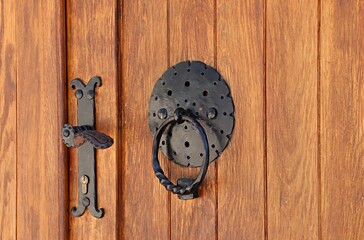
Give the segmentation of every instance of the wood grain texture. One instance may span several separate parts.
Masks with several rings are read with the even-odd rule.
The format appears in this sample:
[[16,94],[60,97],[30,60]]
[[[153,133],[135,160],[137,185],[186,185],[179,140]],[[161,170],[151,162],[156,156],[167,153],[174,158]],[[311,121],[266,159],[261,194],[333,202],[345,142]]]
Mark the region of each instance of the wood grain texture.
[[[67,7],[68,62],[68,82],[77,77],[86,82],[93,76],[99,75],[102,79],[102,86],[96,89],[96,129],[114,138],[114,144],[110,149],[96,151],[96,160],[98,207],[106,209],[103,219],[95,219],[88,211],[80,218],[75,218],[70,213],[70,239],[117,239],[119,215],[118,202],[118,189],[120,173],[118,171],[120,163],[117,158],[119,143],[117,124],[119,115],[117,102],[118,90],[118,76],[117,61],[118,57],[117,12],[117,0],[97,0],[87,1],[67,0]],[[77,150],[71,150],[70,163],[70,203],[69,210],[77,204],[77,170]],[[77,104],[73,89],[68,88],[69,114],[69,123],[77,124]]]
[[17,239],[66,239],[68,234],[68,215],[67,162],[65,156],[65,150],[60,137],[60,130],[65,118],[65,60],[65,13],[64,2],[60,1],[34,0],[20,0],[16,2],[17,70],[17,133],[18,145],[17,152],[18,156],[17,175]]
[[348,239],[355,240],[364,239],[364,103],[364,58],[362,50],[364,46],[364,1],[335,1],[331,0],[321,2],[321,129],[322,181],[322,239]]
[[269,239],[318,239],[318,210],[319,202],[318,189],[319,185],[318,176],[318,157],[317,86],[317,38],[318,27],[317,16],[317,1],[292,1],[275,0],[267,2],[266,16],[267,20],[266,29],[266,91],[267,125],[267,175],[268,235]]
[[[122,70],[122,89],[120,89],[121,103],[119,110],[122,111],[122,145],[123,179],[122,190],[123,194],[122,203],[124,209],[122,235],[123,239],[169,239],[168,199],[168,193],[159,183],[153,172],[152,164],[152,145],[153,139],[148,126],[148,104],[153,87],[155,83],[167,68],[167,1],[163,0],[148,1],[136,0],[123,2],[123,25]],[[168,168],[164,163],[163,168],[168,173]]]
[[1,0],[0,3],[0,126],[1,130],[0,139],[0,221],[0,239],[7,239],[11,240],[16,238],[16,165],[17,161],[16,152],[17,137],[16,133],[16,63],[15,28],[14,30],[16,16],[15,7],[15,3],[10,1]]
[[[364,43],[364,2],[351,0],[301,1],[265,0],[228,1],[220,0],[154,0],[116,0],[62,1],[28,0],[0,1],[0,239],[240,239],[364,239],[364,71],[364,58],[361,53]],[[149,98],[154,84],[168,67],[184,60],[199,60],[217,68],[230,86],[235,105],[235,128],[231,142],[220,158],[210,166],[198,199],[183,201],[168,193],[154,176],[151,164],[152,139],[147,122]],[[110,149],[97,151],[98,206],[105,208],[105,218],[95,219],[87,211],[83,217],[77,219],[68,213],[77,203],[77,150],[70,150],[69,164],[66,157],[68,151],[61,142],[60,129],[64,123],[77,124],[77,101],[68,83],[77,76],[86,82],[94,75],[102,76],[103,86],[96,90],[96,129],[113,137],[115,143]],[[161,156],[161,164],[173,181],[180,177],[196,177],[199,169],[181,168]],[[64,117],[68,101],[68,120]]]
[[[214,0],[203,0],[201,1],[189,0],[187,1],[169,1],[169,53],[170,55],[169,64],[174,65],[181,61],[192,60],[196,60],[201,61],[215,68],[214,58],[215,54],[214,20],[215,8]],[[175,195],[171,196],[171,239],[216,239],[216,193],[215,189],[216,185],[216,161],[210,164],[205,180],[199,190],[200,197],[192,200],[185,201],[181,200]],[[189,177],[194,179],[199,174],[200,168],[195,169],[185,168],[170,162],[170,171],[171,179],[176,183],[177,179],[181,177]]]
[[217,68],[229,84],[235,106],[235,127],[230,144],[218,161],[218,239],[264,239],[264,233],[264,50],[264,20],[264,9],[262,0],[236,1],[229,1],[217,0]]

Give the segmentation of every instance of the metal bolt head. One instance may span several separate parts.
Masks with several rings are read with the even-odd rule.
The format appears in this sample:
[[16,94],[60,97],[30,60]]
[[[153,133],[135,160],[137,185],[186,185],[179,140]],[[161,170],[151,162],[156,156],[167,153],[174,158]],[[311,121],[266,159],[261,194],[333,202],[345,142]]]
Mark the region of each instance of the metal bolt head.
[[82,200],[82,204],[86,207],[90,205],[90,199],[88,197],[84,197]]
[[178,122],[176,123],[180,123],[183,122],[182,117],[182,116],[187,114],[186,110],[182,108],[177,108],[174,113],[173,115],[175,120]]
[[83,96],[83,91],[79,89],[77,91],[76,89],[75,95],[77,99],[81,99]]
[[89,99],[93,99],[95,95],[95,94],[94,90],[89,90],[87,93],[88,100]]
[[160,109],[159,108],[158,115],[159,119],[163,120],[167,118],[168,113],[166,109],[164,108]]
[[217,113],[216,109],[215,108],[212,108],[208,109],[207,113],[207,117],[210,119],[214,119],[216,117]]
[[64,137],[69,137],[70,135],[70,131],[68,129],[64,129],[63,134]]

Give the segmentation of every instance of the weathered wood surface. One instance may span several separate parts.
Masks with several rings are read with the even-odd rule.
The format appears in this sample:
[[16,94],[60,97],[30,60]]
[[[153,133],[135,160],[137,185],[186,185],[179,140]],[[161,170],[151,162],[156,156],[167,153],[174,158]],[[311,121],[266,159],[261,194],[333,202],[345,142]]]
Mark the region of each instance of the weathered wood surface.
[[317,47],[318,35],[318,1],[294,1],[273,0],[267,1],[266,16],[266,101],[267,141],[267,207],[268,239],[318,239],[319,220],[318,216],[319,208],[318,139],[318,98],[317,94],[318,82],[318,52]]
[[321,139],[321,213],[322,239],[349,239],[358,240],[364,239],[364,72],[363,40],[364,36],[364,1],[321,1],[321,50],[320,58],[321,72],[320,103],[321,129],[320,133]]
[[264,78],[264,1],[260,0],[240,1],[229,1],[217,0],[217,68],[230,86],[231,91],[235,106],[235,128],[230,144],[217,161],[218,169],[218,210],[218,224],[217,233],[219,239],[263,239],[265,232],[264,216],[265,212],[265,151],[265,124],[264,91],[265,87]]
[[[364,21],[362,1],[294,1],[272,0],[225,1],[221,0],[183,1],[160,0],[154,1],[94,0],[86,2],[73,0],[54,2],[41,0],[0,1],[0,194],[0,239],[270,239],[364,239],[364,215],[363,106],[364,98],[362,45]],[[235,106],[235,128],[231,143],[219,159],[211,165],[200,192],[202,197],[191,201],[182,201],[165,190],[154,176],[151,164],[152,137],[148,129],[147,108],[153,85],[168,67],[184,60],[200,60],[216,68],[229,83]],[[69,210],[77,204],[77,150],[66,150],[60,139],[60,128],[64,123],[77,124],[77,103],[69,83],[75,76],[87,81],[94,75],[102,76],[103,86],[96,90],[96,129],[115,138],[114,147],[97,152],[98,206],[105,208],[105,218],[96,220],[87,211],[82,218],[74,218]],[[161,156],[163,168],[173,181],[182,176],[196,176],[199,169],[182,169]]]
[[11,240],[16,238],[16,183],[17,153],[16,105],[17,91],[16,74],[16,47],[15,40],[16,35],[14,27],[16,14],[15,7],[15,3],[4,0],[0,0],[0,5],[0,133],[0,207],[0,239],[7,239]]
[[66,113],[65,108],[66,99],[65,95],[66,69],[65,6],[63,1],[33,0],[20,0],[15,2],[16,20],[16,57],[13,52],[17,64],[16,83],[17,94],[17,187],[12,189],[17,192],[17,239],[65,239],[68,235],[68,183],[67,176],[68,172],[65,148],[60,138],[60,130],[65,120]]

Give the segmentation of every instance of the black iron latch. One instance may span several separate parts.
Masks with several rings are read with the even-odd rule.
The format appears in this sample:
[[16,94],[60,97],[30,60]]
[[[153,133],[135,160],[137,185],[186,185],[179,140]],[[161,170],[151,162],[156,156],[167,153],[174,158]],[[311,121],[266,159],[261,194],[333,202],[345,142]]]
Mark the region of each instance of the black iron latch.
[[97,204],[96,175],[96,171],[95,148],[100,149],[105,149],[112,146],[113,142],[112,138],[98,131],[94,130],[95,120],[95,90],[96,86],[101,86],[101,77],[92,77],[86,86],[81,79],[73,79],[70,85],[74,89],[78,104],[78,108],[77,112],[78,116],[78,126],[74,126],[67,124],[64,125],[62,131],[62,139],[66,146],[78,148],[78,206],[72,208],[72,214],[76,217],[82,216],[87,207],[90,213],[97,218],[101,218],[105,212],[102,208],[98,209]]

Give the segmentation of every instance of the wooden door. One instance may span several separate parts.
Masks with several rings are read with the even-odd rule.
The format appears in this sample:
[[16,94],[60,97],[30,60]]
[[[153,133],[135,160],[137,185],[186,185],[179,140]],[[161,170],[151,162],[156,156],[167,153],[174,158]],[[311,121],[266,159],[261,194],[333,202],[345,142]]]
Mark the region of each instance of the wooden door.
[[[362,48],[364,44],[364,1],[314,0],[291,1],[275,0],[132,0],[49,1],[45,0],[0,1],[0,239],[285,239],[364,239],[364,81]],[[154,84],[167,68],[183,60],[199,60],[217,69],[229,84],[235,104],[235,127],[231,142],[220,158],[211,164],[197,199],[184,201],[169,193],[159,184],[153,173],[151,162],[152,137],[148,127],[148,102]],[[111,148],[97,152],[97,178],[98,206],[105,208],[105,216],[98,220],[87,213],[76,219],[69,210],[77,204],[77,149],[68,149],[61,143],[60,130],[64,123],[77,124],[77,102],[68,83],[77,76],[85,81],[96,75],[103,77],[103,86],[96,91],[96,129],[113,137],[115,143]],[[181,176],[197,176],[197,169],[180,168],[163,157],[161,162],[165,171],[174,181]]]

